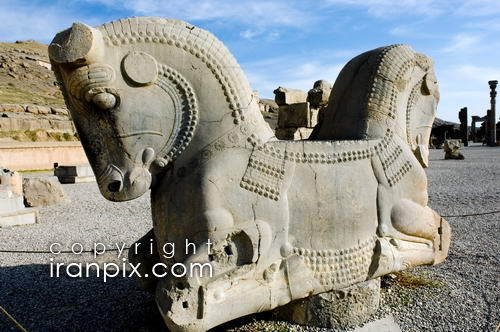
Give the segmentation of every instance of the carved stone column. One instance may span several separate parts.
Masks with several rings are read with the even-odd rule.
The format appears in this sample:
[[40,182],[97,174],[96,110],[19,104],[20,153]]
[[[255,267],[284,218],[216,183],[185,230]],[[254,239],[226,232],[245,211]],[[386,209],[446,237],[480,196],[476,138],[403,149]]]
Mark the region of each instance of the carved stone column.
[[473,142],[476,142],[476,122],[474,116],[472,116],[471,129],[471,134]]
[[467,107],[462,107],[459,113],[461,137],[464,146],[468,146],[468,128],[467,124],[468,114]]
[[496,111],[495,107],[496,101],[495,99],[497,94],[496,89],[498,82],[497,80],[493,80],[488,82],[491,90],[490,93],[490,98],[491,106],[490,111],[487,118],[488,126],[488,131],[487,138],[488,146],[496,146]]

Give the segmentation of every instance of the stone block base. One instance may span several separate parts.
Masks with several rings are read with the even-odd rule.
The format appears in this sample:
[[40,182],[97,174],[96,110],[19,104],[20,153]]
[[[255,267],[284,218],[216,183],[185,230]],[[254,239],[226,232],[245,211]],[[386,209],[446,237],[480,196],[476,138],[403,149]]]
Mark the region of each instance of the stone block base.
[[279,318],[299,324],[326,328],[343,329],[358,326],[364,323],[378,310],[380,302],[380,279],[369,280],[342,290],[332,291],[320,294],[304,299],[295,301],[283,307],[276,309],[276,312]]
[[32,224],[36,223],[37,217],[37,210],[32,208],[28,208],[20,210],[15,212],[0,214],[0,227],[10,227],[15,226]]

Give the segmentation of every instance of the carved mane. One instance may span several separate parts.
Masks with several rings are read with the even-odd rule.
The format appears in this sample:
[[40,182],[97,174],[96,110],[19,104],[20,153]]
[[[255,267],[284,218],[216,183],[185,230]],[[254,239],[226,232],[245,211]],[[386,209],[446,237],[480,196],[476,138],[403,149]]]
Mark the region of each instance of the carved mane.
[[427,57],[414,51],[411,47],[404,45],[393,45],[366,52],[354,58],[342,69],[333,87],[328,106],[313,134],[312,139],[323,140],[329,139],[338,140],[367,139],[382,138],[389,128],[411,146],[416,145],[411,135],[411,122],[410,118],[416,99],[421,93],[422,84],[427,74],[432,67],[432,61]]
[[166,44],[177,47],[202,60],[217,79],[226,97],[231,109],[235,111],[234,117],[240,121],[244,108],[251,102],[252,92],[249,83],[240,67],[234,58],[224,45],[212,34],[204,30],[195,27],[186,22],[179,20],[150,17],[135,17],[115,21],[101,25],[97,29],[101,31],[105,43],[107,47],[119,46],[123,44],[133,44],[150,43],[159,45]]

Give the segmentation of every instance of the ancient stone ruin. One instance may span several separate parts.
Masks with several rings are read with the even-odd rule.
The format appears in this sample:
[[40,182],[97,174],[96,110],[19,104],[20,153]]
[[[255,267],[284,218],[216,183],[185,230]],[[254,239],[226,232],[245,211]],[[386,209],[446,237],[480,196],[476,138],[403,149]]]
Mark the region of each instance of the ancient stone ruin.
[[461,147],[463,143],[462,144],[461,140],[455,139],[447,139],[449,140],[445,140],[443,147],[445,154],[444,158],[447,159],[456,159],[460,160],[464,159],[464,157],[460,150]]
[[6,227],[30,224],[37,222],[37,210],[30,208],[25,208],[24,202],[22,177],[20,173],[11,171],[0,166],[0,227]]
[[[494,80],[488,81],[490,89],[490,109],[487,111],[485,116],[472,115],[471,132],[472,140],[475,142],[482,142],[487,145],[492,147],[500,145],[500,140],[497,133],[500,127],[500,122],[497,123],[496,118],[496,97],[497,93],[496,89],[498,81]],[[482,123],[481,127],[478,130],[477,125],[478,121]]]
[[467,107],[462,107],[459,113],[460,127],[462,142],[464,146],[468,146],[469,137],[468,132],[468,112]]
[[53,177],[32,177],[23,179],[23,189],[25,206],[36,207],[47,206],[67,202],[64,191],[60,183]]
[[331,85],[326,81],[320,80],[315,82],[312,89],[307,94],[303,91],[295,89],[289,89],[280,87],[274,91],[276,103],[279,107],[278,119],[276,131],[276,138],[284,140],[293,140],[308,139],[317,123],[319,114],[327,106],[329,97],[331,90]]
[[79,165],[59,165],[58,163],[54,163],[54,177],[55,175],[58,179],[61,184],[75,183],[95,182],[95,177],[89,164],[85,164]]
[[[367,311],[378,305],[379,277],[414,266],[439,264],[446,258],[450,241],[450,228],[447,222],[428,206],[427,181],[423,168],[428,164],[428,142],[439,94],[431,59],[401,44],[371,50],[352,59],[339,74],[319,122],[295,123],[306,128],[314,127],[308,140],[279,140],[262,117],[257,101],[242,70],[223,44],[208,32],[181,21],[145,17],[119,20],[93,28],[78,23],[56,35],[49,48],[52,64],[103,196],[112,201],[125,201],[139,197],[151,188],[154,230],[138,241],[146,246],[153,240],[159,250],[158,255],[132,254],[130,260],[142,262],[145,269],[160,262],[169,267],[198,264],[199,273],[146,279],[142,284],[155,289],[158,308],[171,331],[203,331],[241,316],[291,305],[291,320],[305,322],[299,318],[305,312],[293,307],[295,301],[305,301],[309,314],[328,316],[340,312],[349,319],[349,307]],[[311,105],[319,107],[326,101],[327,86],[321,82],[310,95],[279,90],[276,96],[278,104],[296,112],[311,114]],[[196,252],[179,250],[169,259],[159,251],[169,242],[183,249],[186,241],[196,244]],[[350,294],[351,305],[336,306],[337,293]],[[329,319],[317,322],[328,326]]]
[[488,122],[487,141],[489,146],[497,146],[496,122],[496,94],[497,96],[496,88],[499,81],[493,80],[488,82],[490,89],[490,100],[491,106],[488,112],[487,116]]

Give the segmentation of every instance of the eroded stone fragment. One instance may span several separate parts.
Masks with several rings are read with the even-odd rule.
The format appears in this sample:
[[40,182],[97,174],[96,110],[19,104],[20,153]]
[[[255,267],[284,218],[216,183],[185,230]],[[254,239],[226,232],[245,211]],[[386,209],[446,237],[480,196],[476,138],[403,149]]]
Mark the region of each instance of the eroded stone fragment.
[[443,147],[445,154],[445,159],[464,159],[464,158],[463,154],[459,151],[462,145],[461,140],[457,139],[447,139],[449,140],[445,140]]
[[25,206],[32,207],[46,206],[65,202],[66,201],[64,192],[60,184],[55,179],[43,178],[24,178],[23,181],[23,189]]

